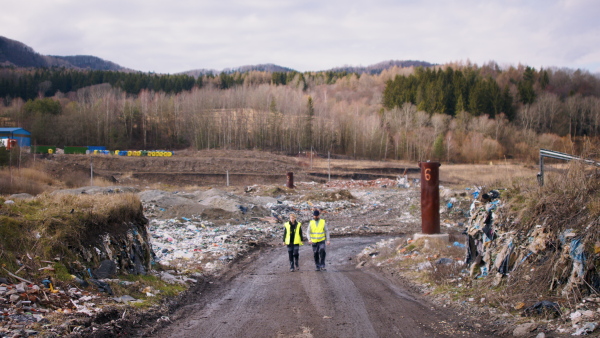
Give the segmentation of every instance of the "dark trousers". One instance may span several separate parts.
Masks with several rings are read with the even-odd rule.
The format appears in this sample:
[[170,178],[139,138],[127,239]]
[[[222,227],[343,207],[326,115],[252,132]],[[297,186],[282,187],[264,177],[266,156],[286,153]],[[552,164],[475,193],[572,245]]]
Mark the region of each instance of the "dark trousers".
[[314,243],[312,244],[312,248],[313,250],[315,263],[317,268],[324,268],[325,266],[326,248],[326,244],[325,240],[320,242]]
[[294,262],[296,268],[299,267],[299,249],[300,245],[298,244],[287,245],[288,251],[290,266],[290,268],[294,268]]

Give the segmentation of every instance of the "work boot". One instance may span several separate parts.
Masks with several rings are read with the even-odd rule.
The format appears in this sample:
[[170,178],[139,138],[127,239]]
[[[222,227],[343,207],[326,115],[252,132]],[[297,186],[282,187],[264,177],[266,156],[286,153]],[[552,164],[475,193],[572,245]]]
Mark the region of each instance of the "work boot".
[[295,271],[294,268],[290,268],[290,272],[294,272]]

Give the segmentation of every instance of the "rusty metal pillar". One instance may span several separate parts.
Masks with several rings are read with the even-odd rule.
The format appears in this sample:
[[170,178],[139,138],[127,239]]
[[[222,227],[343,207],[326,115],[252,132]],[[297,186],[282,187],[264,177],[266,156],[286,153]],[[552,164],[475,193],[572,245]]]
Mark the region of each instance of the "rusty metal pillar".
[[422,233],[431,235],[434,234],[440,234],[440,218],[439,209],[440,205],[439,190],[439,172],[440,162],[419,162],[419,166],[421,169],[421,203]]
[[287,188],[292,189],[294,188],[294,181],[293,172],[288,172],[287,175]]

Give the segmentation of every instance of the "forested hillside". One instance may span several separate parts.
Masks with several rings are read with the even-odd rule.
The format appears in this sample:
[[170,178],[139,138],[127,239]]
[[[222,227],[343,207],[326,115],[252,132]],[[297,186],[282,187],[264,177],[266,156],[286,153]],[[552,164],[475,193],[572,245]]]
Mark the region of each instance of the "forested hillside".
[[28,67],[50,67],[73,68],[91,69],[100,70],[127,71],[128,70],[112,62],[106,61],[94,56],[85,55],[69,56],[56,56],[42,55],[36,52],[30,47],[18,41],[13,40],[0,36],[0,66],[21,68]]
[[4,99],[0,111],[6,124],[18,125],[32,132],[32,143],[50,145],[104,145],[112,149],[207,148],[257,149],[293,153],[314,149],[319,152],[375,159],[404,159],[412,161],[432,159],[456,162],[471,162],[510,158],[536,160],[539,147],[574,153],[581,140],[597,137],[600,130],[600,78],[582,70],[558,69],[536,69],[524,66],[501,68],[493,62],[482,66],[458,63],[429,67],[392,67],[375,74],[334,71],[300,73],[293,71],[271,72],[267,71],[225,72],[194,77],[187,75],[166,75],[56,69],[27,70],[8,68],[0,69],[0,94]]
[[129,94],[138,94],[142,89],[172,93],[178,93],[184,90],[191,90],[195,85],[202,86],[201,78],[197,84],[194,77],[187,75],[160,75],[137,72],[120,72],[96,70],[92,71],[77,70],[61,68],[55,69],[42,68],[26,69],[0,68],[0,97],[7,98],[20,98],[24,100],[30,100],[40,97],[50,97],[58,93],[69,93],[90,86],[102,84],[109,84],[113,87],[120,89]]

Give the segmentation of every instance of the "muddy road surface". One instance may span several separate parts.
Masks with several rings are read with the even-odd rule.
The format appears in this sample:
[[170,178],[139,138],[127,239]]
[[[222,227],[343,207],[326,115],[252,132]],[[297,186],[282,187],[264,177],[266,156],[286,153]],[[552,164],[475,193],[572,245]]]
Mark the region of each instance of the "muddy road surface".
[[316,272],[311,246],[303,245],[300,251],[300,271],[289,272],[287,248],[283,246],[266,249],[237,276],[227,282],[204,290],[170,318],[171,323],[155,333],[153,337],[472,337],[492,336],[473,327],[462,318],[457,318],[447,309],[435,307],[421,296],[413,294],[396,279],[366,268],[358,268],[355,257],[367,245],[375,243],[383,237],[350,237],[346,238],[333,238],[327,249],[327,272]]

